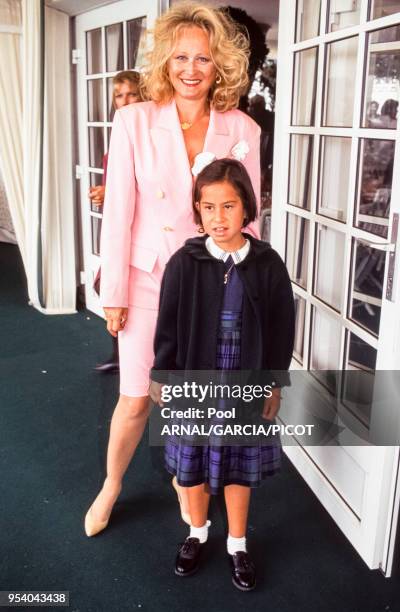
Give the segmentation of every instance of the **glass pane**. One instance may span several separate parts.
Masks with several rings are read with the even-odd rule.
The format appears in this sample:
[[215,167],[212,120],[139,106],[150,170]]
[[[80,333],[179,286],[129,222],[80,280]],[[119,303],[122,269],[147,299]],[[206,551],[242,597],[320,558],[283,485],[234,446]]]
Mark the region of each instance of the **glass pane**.
[[92,241],[92,253],[95,255],[100,255],[100,243],[101,229],[102,219],[97,217],[92,216],[91,219]]
[[295,336],[293,356],[302,364],[303,362],[304,340],[305,314],[306,306],[306,301],[302,298],[296,294],[294,294],[295,314]]
[[315,105],[316,85],[317,65],[318,49],[315,47],[295,53],[294,70],[294,86],[292,116],[292,125],[298,125],[309,126],[314,125],[315,117]]
[[318,224],[317,229],[317,240],[316,263],[314,290],[315,295],[338,311],[340,312],[341,308],[343,293],[343,277],[345,246],[345,235],[341,233],[322,225]]
[[88,127],[89,145],[89,163],[90,167],[102,169],[103,165],[104,145],[104,134],[103,127]]
[[286,264],[291,280],[306,289],[307,283],[308,251],[309,247],[309,221],[293,214],[287,214],[286,258]]
[[361,139],[359,160],[360,166],[359,174],[360,178],[358,202],[355,212],[355,226],[377,235],[387,238],[388,234],[392,181],[395,145],[394,141],[371,139]]
[[348,363],[350,367],[370,371],[375,371],[377,355],[377,351],[372,347],[354,334],[350,333],[350,339],[348,359]]
[[371,0],[371,15],[372,19],[378,18],[393,14],[400,11],[399,0]]
[[346,39],[331,43],[327,45],[327,76],[325,92],[324,115],[323,125],[327,126],[344,127],[351,127],[353,119],[353,112],[355,89],[355,76],[356,69],[358,37],[352,37]]
[[[345,370],[351,370],[351,374],[344,373],[344,380],[342,397],[342,401],[346,408],[350,410],[363,424],[369,428],[374,388],[376,357],[376,350],[354,334],[347,331],[348,354],[345,366]],[[353,371],[359,371],[359,376]]]
[[91,187],[96,186],[102,185],[103,183],[103,174],[101,174],[93,172],[89,172],[89,179],[90,185]]
[[144,56],[146,44],[146,18],[142,17],[127,22],[128,52],[128,68],[133,69],[138,66],[139,67],[143,65],[144,61]]
[[379,331],[382,298],[384,281],[385,259],[385,252],[370,247],[357,240],[353,240],[353,246],[352,269],[352,290],[350,298],[350,310],[349,317],[363,327],[378,337]]
[[268,242],[270,242],[271,232],[271,208],[265,208],[261,210],[259,225],[260,233],[261,240]]
[[107,127],[107,152],[108,152],[110,145],[111,135],[112,129],[111,127]]
[[336,371],[341,369],[340,349],[341,343],[341,333],[342,331],[340,323],[325,313],[314,307],[313,306],[311,350],[310,365],[310,370],[318,370],[315,374],[319,380],[325,384],[334,394],[337,392],[336,385]]
[[351,26],[358,25],[360,22],[360,8],[361,0],[330,0],[329,4],[330,8],[328,27],[328,31],[333,32]]
[[300,207],[310,210],[311,204],[311,182],[313,154],[313,137],[308,135],[294,135],[292,134],[290,138],[290,155],[289,178],[289,186],[288,203]]
[[400,96],[400,26],[396,26],[379,30],[370,34],[368,38],[368,48],[369,52],[368,73],[366,80],[366,90],[364,104],[363,126],[368,127],[388,129],[396,129]]
[[102,47],[101,28],[89,31],[86,34],[87,62],[87,74],[96,74],[102,72]]
[[88,80],[88,121],[92,122],[99,122],[104,120],[103,95],[103,79],[97,79],[93,80]]
[[123,70],[124,59],[123,58],[123,30],[122,23],[118,23],[106,27],[106,60],[107,64],[106,71],[108,72],[119,71]]
[[[103,174],[93,173],[95,172],[89,172],[89,177],[90,187],[99,186],[103,184]],[[91,203],[90,206],[91,206],[91,210],[95,212],[100,212],[102,208]]]
[[296,42],[316,37],[319,33],[319,29],[321,6],[321,0],[297,0],[297,7],[296,32]]
[[115,111],[113,105],[113,92],[114,88],[113,81],[113,77],[109,77],[111,78],[107,78],[107,110],[108,112],[107,121],[113,121],[113,119]]
[[321,161],[320,182],[320,194],[318,206],[318,210],[319,214],[344,222],[347,220],[347,210],[351,148],[351,138],[333,137],[321,137],[321,146],[320,157]]

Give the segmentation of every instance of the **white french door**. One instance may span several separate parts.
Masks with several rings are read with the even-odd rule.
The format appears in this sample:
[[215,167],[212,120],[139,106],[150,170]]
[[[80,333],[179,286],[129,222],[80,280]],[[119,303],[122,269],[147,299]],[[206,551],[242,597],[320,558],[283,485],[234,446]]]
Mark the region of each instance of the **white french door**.
[[79,164],[77,168],[77,176],[80,180],[80,193],[84,264],[84,271],[82,280],[85,284],[86,305],[88,309],[102,316],[98,297],[93,288],[93,282],[99,267],[99,255],[102,213],[102,209],[91,204],[88,195],[89,186],[101,185],[103,180],[103,157],[108,149],[112,124],[112,78],[118,71],[131,69],[140,70],[143,63],[145,50],[148,43],[147,29],[151,29],[158,13],[159,0],[143,0],[136,2],[129,0],[121,0],[80,15],[76,19],[76,42],[77,48],[74,52],[77,70],[78,120],[79,144]]
[[[331,386],[329,371],[356,370],[371,374],[371,389],[362,389],[363,393],[374,394],[374,373],[378,370],[400,370],[400,247],[397,229],[400,210],[400,6],[400,0],[280,0],[274,175],[271,240],[284,258],[290,274],[296,302],[296,338],[292,369],[313,370],[324,389]],[[348,427],[335,446],[286,446],[286,453],[328,511],[370,568],[379,568],[390,577],[399,503],[399,447],[357,445],[357,436],[349,437]],[[341,396],[338,408],[339,423],[353,422],[352,430],[372,434],[382,416],[364,409],[368,403],[358,401],[353,389],[346,397]],[[288,405],[282,414],[282,421],[292,422]]]

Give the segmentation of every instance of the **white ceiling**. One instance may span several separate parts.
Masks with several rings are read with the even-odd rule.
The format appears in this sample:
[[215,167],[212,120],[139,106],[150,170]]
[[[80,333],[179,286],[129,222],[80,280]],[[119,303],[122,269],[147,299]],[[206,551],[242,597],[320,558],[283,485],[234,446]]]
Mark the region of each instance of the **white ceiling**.
[[[224,6],[229,5],[243,9],[258,22],[261,24],[269,24],[271,27],[266,38],[271,51],[270,56],[275,58],[277,45],[278,33],[279,0],[207,0],[212,4],[219,6]],[[75,16],[86,12],[98,7],[113,3],[118,4],[115,0],[45,0],[46,5],[64,12],[71,16]],[[172,4],[181,0],[170,0],[171,5]],[[139,2],[142,0],[131,0]]]
[[[244,9],[257,21],[261,23],[267,23],[272,26],[277,26],[279,9],[279,0],[212,0],[211,3],[220,6],[225,5],[229,5]],[[44,0],[47,5],[67,13],[72,16],[86,12],[97,7],[113,3],[115,0]],[[135,1],[140,3],[140,0]],[[172,0],[171,4],[175,1]]]
[[50,7],[54,8],[66,13],[71,16],[75,16],[86,12],[92,9],[109,4],[113,3],[114,0],[45,0],[45,4]]

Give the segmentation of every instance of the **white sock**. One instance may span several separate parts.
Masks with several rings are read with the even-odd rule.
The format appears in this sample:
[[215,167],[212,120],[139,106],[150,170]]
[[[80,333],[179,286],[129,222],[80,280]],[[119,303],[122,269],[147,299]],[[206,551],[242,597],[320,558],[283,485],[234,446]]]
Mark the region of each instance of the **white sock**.
[[227,548],[228,554],[232,555],[236,553],[241,551],[243,552],[247,552],[246,545],[246,537],[242,537],[240,538],[234,537],[229,534],[228,533],[227,544]]
[[201,527],[195,527],[191,525],[190,528],[190,533],[189,537],[191,537],[199,539],[200,543],[202,544],[206,542],[208,538],[208,529],[211,524],[211,523],[208,519],[205,524]]

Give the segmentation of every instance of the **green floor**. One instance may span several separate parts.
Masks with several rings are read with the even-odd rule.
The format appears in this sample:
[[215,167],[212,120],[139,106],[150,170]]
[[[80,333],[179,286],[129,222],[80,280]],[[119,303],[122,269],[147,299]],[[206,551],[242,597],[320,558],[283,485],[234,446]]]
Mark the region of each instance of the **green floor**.
[[204,611],[339,612],[393,612],[400,609],[400,590],[397,580],[386,580],[377,572],[369,571],[290,464],[285,460],[283,472],[254,493],[249,524],[249,544],[258,568],[259,586],[253,593],[241,593],[232,586],[225,554],[225,520],[219,501],[215,500],[212,508],[210,538],[203,566],[197,575],[186,579],[175,578],[173,567],[176,545],[187,535],[187,529],[179,519],[176,499],[171,488],[154,468],[146,436],[126,477],[125,487],[107,530],[97,538],[87,539],[82,528],[83,516],[102,479],[109,420],[118,386],[116,377],[95,376],[92,365],[108,353],[110,343],[98,318],[85,310],[70,316],[43,316],[28,305],[17,247],[0,243],[0,319],[1,323],[0,384],[0,590],[69,590],[71,612],[119,612],[139,610],[180,611]]

